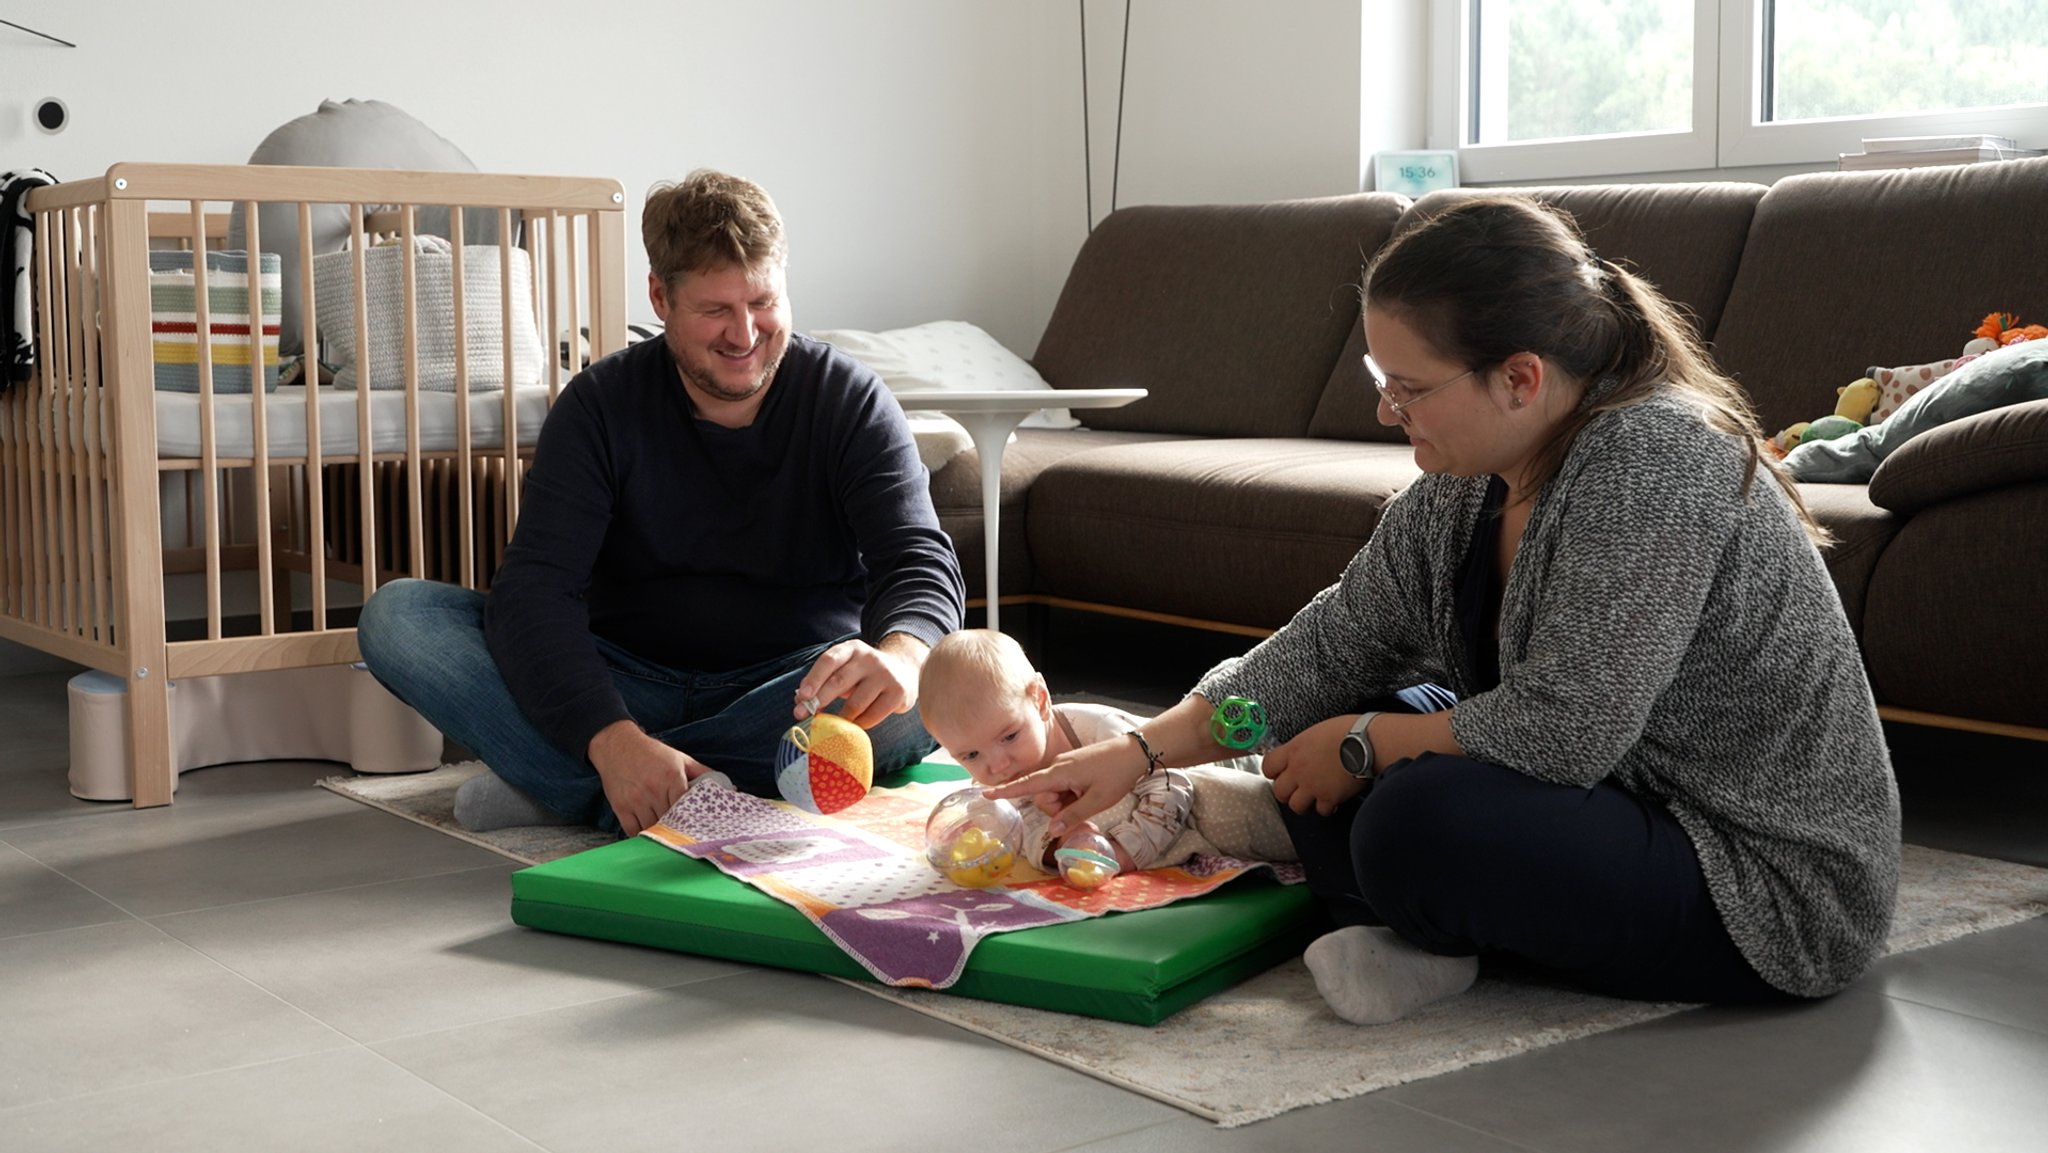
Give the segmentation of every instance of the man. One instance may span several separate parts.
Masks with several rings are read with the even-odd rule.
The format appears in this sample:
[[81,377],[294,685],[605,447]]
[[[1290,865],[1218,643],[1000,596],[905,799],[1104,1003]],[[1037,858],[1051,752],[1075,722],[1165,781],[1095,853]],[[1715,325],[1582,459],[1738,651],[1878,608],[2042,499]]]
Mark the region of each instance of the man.
[[665,333],[595,363],[569,383],[542,427],[513,539],[488,595],[425,581],[394,581],[366,603],[358,628],[363,658],[380,681],[492,767],[457,793],[456,818],[470,830],[534,823],[587,823],[633,835],[656,822],[697,776],[720,770],[743,790],[772,796],[774,749],[789,724],[826,705],[871,731],[878,771],[915,761],[934,746],[914,711],[918,674],[929,646],[960,624],[964,592],[959,566],[930,501],[926,474],[901,411],[872,370],[791,330],[782,222],[766,192],[748,181],[703,169],[650,195],[641,222],[650,265],[649,297]]

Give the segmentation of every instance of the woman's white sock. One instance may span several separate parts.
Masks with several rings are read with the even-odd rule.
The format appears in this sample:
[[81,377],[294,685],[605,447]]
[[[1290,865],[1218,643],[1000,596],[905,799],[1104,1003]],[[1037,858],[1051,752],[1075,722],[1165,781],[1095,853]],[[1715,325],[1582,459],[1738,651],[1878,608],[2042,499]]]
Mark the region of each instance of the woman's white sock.
[[1478,972],[1478,958],[1439,956],[1412,945],[1387,928],[1353,925],[1321,936],[1307,948],[1304,958],[1320,993],[1333,1011],[1344,1020],[1361,1025],[1390,1023],[1425,1005],[1461,993],[1472,985]]

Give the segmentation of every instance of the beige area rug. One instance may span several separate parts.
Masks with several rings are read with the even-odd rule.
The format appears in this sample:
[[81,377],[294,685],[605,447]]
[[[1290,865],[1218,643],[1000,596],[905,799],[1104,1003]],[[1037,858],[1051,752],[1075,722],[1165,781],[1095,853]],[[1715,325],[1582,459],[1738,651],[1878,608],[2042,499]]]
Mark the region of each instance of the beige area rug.
[[507,828],[486,833],[472,833],[455,822],[453,808],[455,792],[462,783],[487,769],[481,761],[468,761],[414,774],[335,776],[317,782],[326,789],[498,853],[522,864],[534,865],[614,842],[618,838],[587,826],[535,826]]
[[[1485,973],[1471,990],[1390,1025],[1361,1030],[1330,1014],[1298,957],[1179,1013],[1156,1026],[1146,1027],[848,980],[846,984],[1230,1127],[1268,1118],[1295,1108],[1354,1096],[1685,1011],[1691,1004],[1628,1002],[1582,993],[1516,974]],[[1899,898],[1887,952],[1909,951],[2048,913],[2048,870],[1908,845],[1905,849]],[[329,789],[528,863],[538,863],[611,841],[586,828],[516,829],[473,835],[453,824],[454,787],[483,767],[473,762],[405,777],[336,777],[320,782]]]

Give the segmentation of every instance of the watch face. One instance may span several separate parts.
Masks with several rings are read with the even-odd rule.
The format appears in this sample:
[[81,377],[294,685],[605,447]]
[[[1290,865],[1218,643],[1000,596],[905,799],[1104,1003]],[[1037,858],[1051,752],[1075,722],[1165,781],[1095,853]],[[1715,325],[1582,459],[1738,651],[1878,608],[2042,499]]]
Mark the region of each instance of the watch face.
[[1364,741],[1355,734],[1347,734],[1340,743],[1340,760],[1346,772],[1355,777],[1363,776],[1366,768],[1367,751]]

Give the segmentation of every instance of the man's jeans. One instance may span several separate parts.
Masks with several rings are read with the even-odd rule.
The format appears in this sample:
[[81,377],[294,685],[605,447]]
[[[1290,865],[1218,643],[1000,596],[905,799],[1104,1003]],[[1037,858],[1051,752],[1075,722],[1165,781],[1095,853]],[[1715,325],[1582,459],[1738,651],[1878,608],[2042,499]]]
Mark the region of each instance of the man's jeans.
[[[385,585],[365,605],[358,623],[358,641],[366,665],[381,683],[446,734],[476,753],[495,773],[553,813],[613,832],[621,831],[595,769],[580,749],[573,756],[552,745],[522,714],[488,652],[483,635],[484,595],[452,585],[408,579]],[[738,788],[759,795],[775,797],[774,758],[781,736],[794,722],[792,711],[797,684],[828,644],[809,648],[748,668],[713,674],[670,669],[648,662],[603,639],[594,641],[632,718],[649,734],[730,777]],[[869,730],[878,774],[915,762],[936,747],[914,710],[890,717]]]

